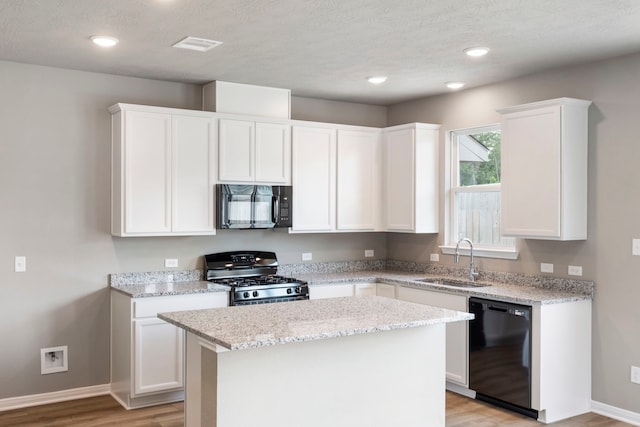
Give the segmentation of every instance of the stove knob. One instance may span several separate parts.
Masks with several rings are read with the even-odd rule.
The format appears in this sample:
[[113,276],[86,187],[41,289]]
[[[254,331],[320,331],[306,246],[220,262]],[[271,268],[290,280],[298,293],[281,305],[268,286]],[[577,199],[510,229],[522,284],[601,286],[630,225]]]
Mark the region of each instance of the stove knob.
[[295,290],[296,293],[300,293],[301,291],[300,287],[296,287]]
[[244,298],[248,298],[250,296],[249,292],[244,292],[243,295]]
[[293,291],[291,288],[287,288],[287,294],[291,294]]
[[258,291],[253,291],[253,297],[257,297],[259,295]]

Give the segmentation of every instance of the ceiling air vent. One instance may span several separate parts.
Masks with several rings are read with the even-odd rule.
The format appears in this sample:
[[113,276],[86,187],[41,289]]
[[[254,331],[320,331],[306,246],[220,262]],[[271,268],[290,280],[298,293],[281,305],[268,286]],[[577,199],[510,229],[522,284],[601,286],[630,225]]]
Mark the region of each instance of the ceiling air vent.
[[192,50],[204,52],[216,47],[222,44],[222,42],[218,41],[195,37],[188,36],[173,45],[173,47]]

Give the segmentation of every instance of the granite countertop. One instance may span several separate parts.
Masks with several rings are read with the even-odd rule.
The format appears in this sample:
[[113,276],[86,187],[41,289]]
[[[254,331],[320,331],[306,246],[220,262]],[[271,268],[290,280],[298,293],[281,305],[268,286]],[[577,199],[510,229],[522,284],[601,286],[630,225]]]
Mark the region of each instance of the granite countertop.
[[479,280],[475,283],[488,285],[489,286],[468,288],[444,285],[419,281],[426,278],[445,279],[442,275],[437,275],[422,273],[394,271],[357,271],[342,273],[338,272],[326,273],[296,274],[297,278],[308,282],[310,286],[316,285],[337,284],[368,281],[381,282],[422,289],[462,295],[473,297],[477,297],[524,304],[552,304],[593,299],[593,293],[573,288],[571,280],[561,281],[555,288],[547,288],[539,286],[535,283],[527,284],[528,283],[511,284],[494,281]]
[[381,297],[363,296],[300,301],[293,303],[266,304],[166,313],[160,313],[158,317],[206,340],[232,350],[237,350],[346,336],[445,323],[473,319],[472,314],[411,303]]
[[177,295],[218,292],[226,292],[230,290],[230,286],[215,284],[207,281],[197,280],[191,281],[169,282],[149,283],[125,284],[111,285],[111,289],[124,294],[132,298]]
[[[310,286],[359,282],[381,282],[422,289],[524,304],[552,304],[593,299],[593,284],[588,282],[537,276],[529,276],[503,277],[499,272],[476,282],[489,285],[482,287],[464,288],[424,282],[418,280],[427,278],[457,280],[462,279],[445,274],[437,274],[413,271],[409,272],[390,270],[364,270],[358,271],[299,273],[289,271],[284,274],[308,282]],[[184,273],[176,273],[173,281],[167,281],[167,272],[112,274],[111,289],[133,298],[191,294],[229,291],[229,287],[202,280],[202,271],[191,271]]]

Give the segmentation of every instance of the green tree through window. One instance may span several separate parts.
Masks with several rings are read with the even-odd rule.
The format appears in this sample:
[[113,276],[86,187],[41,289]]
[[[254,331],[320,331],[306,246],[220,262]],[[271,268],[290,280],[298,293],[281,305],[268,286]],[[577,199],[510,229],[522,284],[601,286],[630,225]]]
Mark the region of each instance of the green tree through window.
[[[501,136],[499,131],[492,131],[469,135],[461,144],[467,151],[476,152],[485,150],[486,154],[486,161],[476,160],[478,159],[470,160],[460,159],[460,186],[464,186],[490,184],[500,183],[500,146]],[[476,144],[476,147],[471,146]],[[478,156],[479,160],[482,157]]]

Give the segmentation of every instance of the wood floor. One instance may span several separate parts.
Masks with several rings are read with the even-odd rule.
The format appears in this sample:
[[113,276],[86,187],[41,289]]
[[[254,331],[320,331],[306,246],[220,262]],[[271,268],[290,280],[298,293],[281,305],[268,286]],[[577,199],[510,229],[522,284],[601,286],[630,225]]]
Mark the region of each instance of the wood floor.
[[[106,426],[131,427],[183,427],[183,404],[179,403],[163,405],[127,411],[108,395],[9,411],[0,412],[0,427],[42,427],[81,426],[85,427]],[[448,392],[447,394],[446,427],[513,427],[544,426],[536,421],[502,409]],[[586,414],[550,425],[557,427],[627,427],[631,425],[594,414]]]

